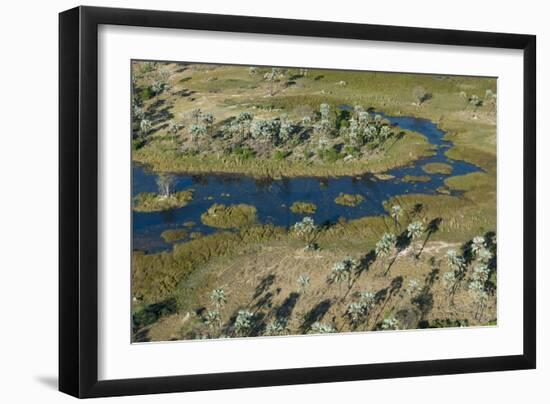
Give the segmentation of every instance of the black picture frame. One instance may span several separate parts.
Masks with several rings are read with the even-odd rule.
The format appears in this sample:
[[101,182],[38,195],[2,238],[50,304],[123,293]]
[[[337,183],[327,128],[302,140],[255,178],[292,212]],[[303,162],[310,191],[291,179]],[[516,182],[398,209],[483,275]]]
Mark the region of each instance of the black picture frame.
[[[534,369],[536,365],[536,168],[536,36],[526,35],[328,22],[159,11],[86,7],[78,7],[59,14],[59,262],[59,390],[79,398],[128,395],[313,383],[526,369]],[[519,355],[474,358],[255,371],[98,381],[98,141],[98,28],[100,24],[232,32],[448,45],[519,49],[523,51],[524,62],[523,127],[524,151],[523,161],[524,177],[523,199],[524,203],[523,266],[523,353]]]

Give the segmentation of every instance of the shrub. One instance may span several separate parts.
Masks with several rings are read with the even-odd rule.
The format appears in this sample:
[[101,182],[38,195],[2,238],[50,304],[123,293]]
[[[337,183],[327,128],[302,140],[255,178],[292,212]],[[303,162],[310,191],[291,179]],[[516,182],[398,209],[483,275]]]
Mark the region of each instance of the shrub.
[[283,150],[276,150],[273,154],[273,158],[276,160],[283,160],[287,157],[292,153],[291,151]]
[[151,87],[146,87],[139,92],[139,98],[142,102],[150,99],[154,97],[155,95],[155,93]]

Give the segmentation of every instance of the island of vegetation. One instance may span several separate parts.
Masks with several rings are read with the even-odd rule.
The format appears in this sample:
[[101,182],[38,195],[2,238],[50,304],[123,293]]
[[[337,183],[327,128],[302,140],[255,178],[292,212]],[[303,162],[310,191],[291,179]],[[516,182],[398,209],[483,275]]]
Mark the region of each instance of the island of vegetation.
[[429,174],[445,174],[447,175],[452,173],[452,168],[453,167],[448,164],[442,163],[428,163],[422,167],[423,171]]
[[420,182],[428,182],[432,179],[428,176],[426,175],[418,175],[420,176],[414,175],[406,175],[402,177],[402,181],[405,182],[409,182],[413,183]]
[[236,228],[251,225],[256,221],[256,208],[253,206],[245,204],[230,205],[226,206],[222,204],[213,204],[206,212],[201,215],[201,221],[205,224],[209,226],[223,229]]
[[342,205],[351,207],[355,207],[364,201],[364,197],[362,195],[358,194],[352,194],[340,193],[335,199],[335,203]]
[[290,209],[293,213],[305,215],[310,215],[315,213],[317,209],[316,205],[312,203],[304,202],[296,201],[298,202],[294,202],[291,206]]
[[188,235],[187,231],[186,231],[182,229],[169,229],[171,230],[166,230],[161,233],[161,237],[165,240],[164,241],[172,243],[172,242],[179,241],[187,237]]

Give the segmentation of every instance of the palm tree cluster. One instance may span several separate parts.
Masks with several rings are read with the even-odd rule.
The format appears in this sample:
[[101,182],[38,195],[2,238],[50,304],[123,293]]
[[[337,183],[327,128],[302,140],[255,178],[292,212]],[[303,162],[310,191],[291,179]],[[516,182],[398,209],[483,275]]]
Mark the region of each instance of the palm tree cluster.
[[357,325],[363,321],[368,319],[367,317],[375,303],[375,294],[369,291],[364,291],[359,294],[359,299],[350,303],[347,308],[346,314],[347,314],[353,327],[357,327]]
[[211,332],[211,333],[215,333],[221,329],[222,322],[221,317],[221,311],[224,306],[227,302],[227,297],[225,293],[225,290],[221,288],[218,288],[211,291],[210,300],[214,307],[214,309],[207,310],[204,316],[203,321],[207,326]]
[[360,106],[356,106],[354,109],[354,113],[351,119],[349,119],[349,124],[347,130],[347,136],[351,145],[357,147],[361,147],[369,143],[373,146],[377,146],[387,140],[392,134],[391,128],[387,125],[383,123],[381,114],[371,115]]
[[[477,307],[476,312],[476,318],[480,317],[490,297],[490,292],[489,287],[491,286],[490,279],[494,266],[495,255],[487,243],[483,236],[477,236],[472,239],[469,249],[470,256],[468,260],[463,256],[459,256],[455,250],[448,250],[447,255],[448,265],[450,270],[443,275],[443,280],[445,287],[451,298],[452,304],[452,298],[456,292],[461,286],[463,280],[467,279],[467,289],[471,294]],[[472,269],[468,279],[467,276],[469,265]]]
[[352,272],[358,265],[357,261],[351,257],[347,257],[340,261],[334,264],[328,277],[327,280],[330,283],[334,283],[342,285],[347,281],[348,285],[348,289],[350,289],[352,285]]

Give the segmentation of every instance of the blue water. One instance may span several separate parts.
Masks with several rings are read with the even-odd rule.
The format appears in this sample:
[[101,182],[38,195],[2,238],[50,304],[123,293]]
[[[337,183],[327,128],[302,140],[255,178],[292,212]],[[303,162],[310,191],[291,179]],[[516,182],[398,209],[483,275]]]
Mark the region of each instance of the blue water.
[[[396,177],[390,180],[379,180],[370,175],[322,178],[310,177],[285,178],[278,180],[259,180],[244,175],[214,174],[193,175],[187,174],[176,174],[175,190],[195,189],[193,200],[185,207],[168,211],[148,213],[133,212],[133,249],[151,252],[156,252],[170,249],[172,244],[164,242],[160,235],[164,230],[182,228],[183,223],[193,221],[194,225],[186,230],[208,234],[219,230],[201,223],[200,216],[214,203],[232,204],[247,203],[256,206],[259,222],[289,227],[304,216],[291,213],[289,209],[293,202],[300,201],[312,202],[318,206],[315,215],[310,215],[318,224],[343,218],[350,219],[385,213],[382,203],[390,197],[412,193],[435,194],[438,187],[443,186],[445,178],[480,171],[479,167],[463,161],[449,159],[443,154],[453,144],[449,141],[443,140],[444,132],[429,120],[409,117],[393,117],[380,114],[395,126],[424,134],[435,148],[435,155],[415,161],[412,165],[390,170],[386,173]],[[133,169],[133,195],[143,192],[157,192],[156,175],[140,165],[134,164]],[[360,194],[366,199],[356,207],[348,207],[335,204],[334,199],[341,193]],[[437,174],[426,174],[422,169],[422,165],[434,162],[442,162],[452,166],[453,171],[451,175]],[[407,175],[427,175],[431,178],[429,182],[410,183],[401,181],[402,176]]]

